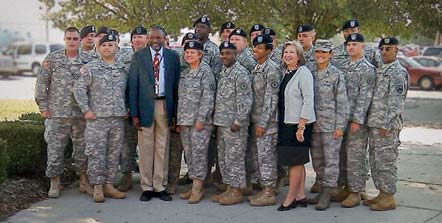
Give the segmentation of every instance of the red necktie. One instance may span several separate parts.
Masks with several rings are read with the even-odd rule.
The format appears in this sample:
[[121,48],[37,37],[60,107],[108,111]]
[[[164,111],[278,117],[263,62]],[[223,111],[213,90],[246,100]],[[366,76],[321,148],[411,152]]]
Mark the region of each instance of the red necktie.
[[160,54],[158,53],[159,52],[155,53],[154,61],[153,62],[154,72],[155,78],[158,83],[159,79],[160,67],[160,62],[159,58]]

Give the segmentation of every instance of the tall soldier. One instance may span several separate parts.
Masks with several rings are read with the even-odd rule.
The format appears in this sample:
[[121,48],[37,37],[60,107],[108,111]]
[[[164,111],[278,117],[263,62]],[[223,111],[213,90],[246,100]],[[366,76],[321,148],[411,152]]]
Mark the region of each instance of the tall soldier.
[[103,202],[105,197],[109,197],[117,199],[125,198],[125,193],[118,191],[114,186],[115,179],[118,165],[118,159],[123,145],[124,131],[124,120],[127,116],[128,112],[126,107],[125,98],[126,87],[128,79],[124,65],[118,63],[115,55],[118,47],[115,34],[108,34],[100,40],[98,49],[102,58],[92,61],[80,69],[81,76],[75,84],[74,89],[75,98],[86,120],[86,127],[85,131],[86,147],[85,152],[88,157],[88,175],[91,182],[94,186],[94,192],[93,197],[95,202]]
[[243,201],[242,193],[241,189],[246,186],[245,156],[247,145],[247,138],[251,107],[253,102],[253,96],[249,71],[236,60],[237,52],[235,45],[229,42],[223,42],[220,46],[221,56],[223,64],[223,68],[219,77],[216,97],[214,119],[214,123],[217,127],[218,157],[223,181],[228,187],[226,191],[218,195],[213,196],[212,200],[224,205],[230,205],[240,203]]
[[95,43],[95,39],[96,27],[93,25],[90,25],[83,27],[80,32],[81,42],[81,51],[85,53],[93,53],[94,51]]
[[247,34],[244,30],[240,28],[235,28],[230,35],[230,43],[234,44],[237,50],[237,53],[236,60],[250,72],[254,69],[257,63],[257,62],[254,57],[252,50],[248,46]]
[[261,24],[254,24],[251,28],[249,33],[250,37],[250,41],[252,46],[253,46],[253,41],[255,38],[257,36],[262,34],[262,31],[266,28]]
[[230,35],[232,32],[236,27],[234,23],[230,21],[223,24],[222,24],[220,32],[220,36],[222,37],[222,41],[229,41]]
[[397,192],[397,168],[398,148],[401,143],[399,139],[399,134],[403,126],[403,119],[402,114],[409,85],[409,77],[407,71],[400,64],[397,59],[398,47],[399,41],[393,37],[388,37],[381,40],[379,44],[384,65],[378,72],[372,105],[369,111],[368,117],[369,135],[369,157],[372,176],[375,186],[380,192],[376,198],[367,201],[363,204],[369,205],[371,210],[378,211],[391,210],[396,208],[396,203],[393,195]]
[[[346,133],[344,137],[344,145],[341,151],[341,163],[342,161],[341,169],[343,172],[340,177],[347,180],[346,182],[340,181],[340,192],[336,197],[336,201],[342,201],[341,206],[348,207],[353,207],[359,204],[361,199],[361,192],[365,192],[365,187],[367,175],[366,158],[366,154],[368,142],[368,136],[367,115],[372,99],[376,75],[375,74],[375,67],[366,60],[364,55],[365,44],[363,34],[355,33],[348,36],[346,43],[346,48],[351,59],[350,61],[346,61],[343,66],[343,70],[346,75],[346,84],[350,106],[350,117]],[[347,192],[351,192],[349,197]]]
[[[309,24],[304,24],[297,27],[297,39],[301,44],[303,48],[304,52],[304,56],[306,60],[306,65],[309,70],[313,70],[316,66],[316,64],[314,52],[314,43],[316,36],[316,32],[313,26]],[[319,188],[315,187],[312,187],[313,191],[310,192],[319,192]],[[314,184],[314,186],[316,185],[318,184]]]
[[207,15],[204,15],[196,20],[194,24],[195,33],[199,40],[203,43],[204,49],[204,53],[203,61],[210,66],[214,75],[217,76],[221,69],[221,60],[219,54],[219,50],[217,45],[209,39],[209,34],[213,31],[212,28],[211,24],[210,19]]
[[48,197],[55,198],[59,197],[59,191],[60,177],[63,173],[64,167],[63,168],[64,150],[68,143],[69,137],[72,138],[74,163],[80,174],[80,191],[92,194],[93,190],[89,183],[86,173],[87,169],[87,158],[84,152],[85,145],[84,132],[86,122],[74,98],[73,91],[74,82],[80,77],[80,68],[92,59],[89,55],[80,51],[80,35],[78,29],[74,27],[70,27],[65,30],[64,38],[65,44],[65,48],[51,53],[46,57],[37,77],[35,92],[35,100],[43,117],[45,118],[45,132],[44,137],[47,144],[47,165],[46,174],[51,180],[51,187],[48,193]]
[[265,28],[263,31],[263,34],[265,34],[269,35],[272,39],[273,42],[272,43],[274,47],[274,48],[269,56],[270,59],[274,61],[277,65],[281,65],[282,63],[282,58],[283,44],[278,45],[278,42],[276,37],[276,33],[273,29],[269,28]]

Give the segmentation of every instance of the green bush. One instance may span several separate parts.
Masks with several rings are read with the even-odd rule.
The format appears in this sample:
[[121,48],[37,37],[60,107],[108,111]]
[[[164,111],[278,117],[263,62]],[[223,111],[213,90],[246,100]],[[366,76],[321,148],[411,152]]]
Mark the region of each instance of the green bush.
[[7,154],[6,147],[6,143],[4,140],[0,140],[0,185],[6,180],[7,176],[7,170],[9,162],[9,155]]
[[21,115],[18,119],[18,120],[25,121],[35,121],[39,123],[40,124],[44,125],[45,118],[42,117],[41,114],[34,112],[28,112],[30,113],[25,113]]

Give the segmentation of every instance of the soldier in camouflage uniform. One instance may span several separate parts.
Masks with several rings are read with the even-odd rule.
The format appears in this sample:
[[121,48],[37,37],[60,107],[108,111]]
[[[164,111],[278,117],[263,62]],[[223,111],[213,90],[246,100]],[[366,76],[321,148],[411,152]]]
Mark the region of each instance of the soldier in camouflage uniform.
[[178,98],[177,123],[188,166],[189,176],[193,181],[191,190],[179,195],[183,199],[188,199],[188,203],[198,203],[202,198],[204,194],[203,183],[207,176],[208,171],[207,158],[209,142],[213,128],[212,121],[212,116],[214,107],[216,84],[214,76],[210,68],[207,64],[201,62],[203,55],[203,44],[197,41],[190,41],[184,46],[185,54],[185,59],[190,67],[181,73],[178,91]]
[[127,116],[127,111],[125,101],[125,94],[128,77],[124,65],[118,63],[115,56],[117,49],[117,43],[115,34],[108,34],[100,40],[98,49],[102,58],[91,61],[80,70],[81,75],[74,86],[74,95],[77,102],[86,119],[86,125],[85,134],[86,146],[85,153],[88,157],[88,174],[90,182],[94,185],[94,192],[93,196],[95,202],[104,202],[104,196],[119,199],[125,198],[125,193],[118,191],[113,185],[115,180],[118,164],[118,159],[123,145],[124,131],[124,120]]
[[251,85],[250,75],[246,68],[241,65],[236,59],[237,53],[237,48],[233,43],[227,42],[223,42],[220,46],[221,56],[223,64],[223,68],[219,76],[214,115],[214,123],[217,127],[218,157],[223,181],[228,187],[226,191],[218,195],[213,196],[212,200],[224,205],[231,205],[243,202],[243,198],[241,189],[246,186],[246,176],[245,161],[248,127],[250,122],[249,117],[253,100]]
[[255,37],[262,34],[262,31],[266,28],[261,24],[254,24],[251,28],[249,33],[250,37],[250,42],[253,47],[253,41]]
[[222,24],[220,31],[220,37],[222,37],[222,42],[227,41],[229,41],[230,37],[230,35],[232,32],[236,27],[234,23],[230,21],[228,22],[224,22],[226,23]]
[[343,69],[346,75],[346,83],[350,106],[350,118],[344,140],[344,146],[346,165],[346,173],[348,184],[348,188],[351,193],[347,197],[341,204],[345,207],[354,207],[360,204],[361,198],[361,192],[365,192],[365,186],[367,178],[366,156],[367,152],[368,138],[367,113],[371,103],[374,87],[376,75],[375,74],[375,67],[366,60],[364,56],[364,38],[361,34],[356,33],[349,35],[346,41],[347,45],[346,48],[351,58],[350,61],[345,62]]
[[[306,64],[305,64],[309,70],[313,70],[316,66],[316,64],[314,52],[314,46],[313,44],[315,40],[316,36],[316,32],[313,26],[309,24],[304,24],[297,27],[297,39],[301,44],[303,47],[304,52],[304,56],[306,60]],[[319,191],[315,189],[311,192],[319,192]]]
[[221,61],[219,54],[219,50],[217,45],[209,39],[209,35],[212,31],[210,19],[206,14],[196,20],[194,24],[195,34],[204,46],[204,54],[203,61],[210,66],[214,75],[217,76],[220,71],[222,66]]
[[[342,70],[344,63],[349,61],[350,57],[346,49],[346,42],[338,46],[333,49],[333,53],[332,64],[338,68]],[[382,63],[379,51],[374,47],[365,46],[364,54],[367,61],[377,68],[381,67]],[[344,39],[346,40],[350,34],[357,33],[361,33],[359,22],[354,19],[345,22],[342,28]]]
[[379,47],[381,50],[382,58],[384,65],[377,73],[377,77],[375,89],[371,107],[368,114],[369,138],[369,157],[372,176],[375,186],[380,192],[376,198],[366,201],[364,204],[370,205],[371,210],[379,211],[395,209],[396,205],[394,195],[397,191],[397,168],[398,148],[400,144],[399,134],[403,126],[403,119],[402,115],[409,85],[409,77],[406,69],[402,67],[396,58],[398,50],[398,40],[393,37],[388,37],[381,40]]
[[82,53],[87,53],[91,55],[93,54],[95,45],[95,41],[96,27],[93,25],[89,25],[84,27],[80,30],[81,44],[81,49],[80,49]]
[[269,58],[273,48],[273,39],[266,34],[256,36],[254,43],[254,54],[259,63],[252,72],[252,87],[254,95],[251,117],[251,125],[252,133],[249,137],[249,143],[251,154],[257,154],[253,158],[259,174],[259,179],[263,189],[258,196],[253,197],[249,196],[250,204],[254,206],[261,206],[274,205],[276,201],[275,189],[278,177],[277,170],[276,144],[277,142],[277,130],[278,126],[277,119],[277,109],[279,86],[282,76],[278,65]]
[[248,46],[247,34],[244,30],[240,28],[235,28],[230,35],[230,39],[229,41],[233,44],[234,44],[237,49],[237,53],[236,60],[244,67],[249,71],[249,73],[254,69],[257,63],[255,59],[252,51]]
[[318,40],[315,49],[315,58],[317,62],[317,66],[313,68],[312,73],[315,81],[314,102],[316,114],[316,121],[313,126],[313,131],[311,153],[313,166],[322,187],[319,194],[316,199],[318,202],[315,207],[317,210],[325,210],[330,206],[332,189],[338,187],[339,165],[339,154],[341,146],[343,134],[347,124],[349,113],[349,106],[345,81],[345,77],[342,71],[341,71],[329,63],[332,56],[332,43],[328,40]]
[[263,31],[263,34],[266,34],[272,37],[273,43],[274,48],[269,56],[269,58],[273,61],[278,65],[282,65],[282,60],[283,44],[279,44],[278,46],[278,42],[276,37],[276,33],[273,29],[269,28],[265,28]]
[[50,53],[43,62],[37,77],[35,92],[35,98],[42,116],[46,118],[45,123],[45,140],[47,143],[47,149],[48,157],[46,174],[51,180],[51,187],[48,194],[49,197],[55,198],[59,196],[59,191],[60,177],[63,173],[64,150],[68,143],[69,137],[72,138],[74,163],[80,174],[80,191],[92,194],[92,189],[86,176],[87,166],[87,158],[84,153],[85,142],[84,138],[85,120],[74,98],[73,91],[74,82],[80,77],[80,68],[92,59],[89,55],[80,51],[80,37],[78,29],[74,27],[70,27],[65,30],[65,37],[64,37],[66,48]]

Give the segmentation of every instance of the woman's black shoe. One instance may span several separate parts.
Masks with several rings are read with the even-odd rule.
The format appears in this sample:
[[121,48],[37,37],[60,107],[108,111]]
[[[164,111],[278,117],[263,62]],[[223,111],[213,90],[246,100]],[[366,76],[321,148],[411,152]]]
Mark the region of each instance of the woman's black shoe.
[[307,200],[305,197],[304,199],[298,200],[296,201],[296,205],[294,206],[300,205],[302,207],[307,207]]
[[277,210],[278,211],[286,211],[296,208],[297,204],[297,202],[295,198],[288,206],[283,206],[283,202],[281,205]]

